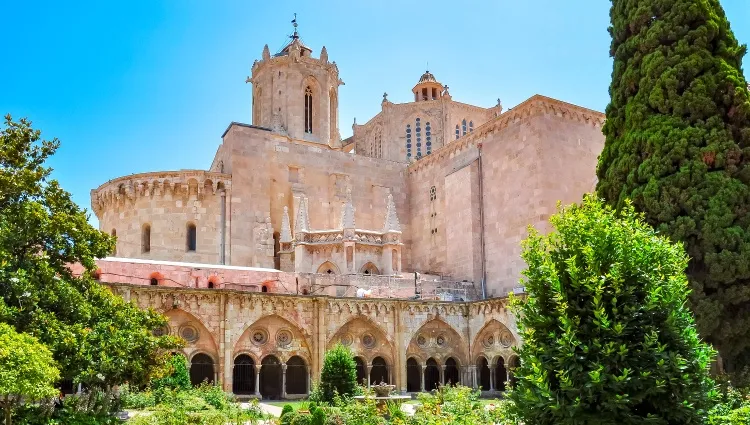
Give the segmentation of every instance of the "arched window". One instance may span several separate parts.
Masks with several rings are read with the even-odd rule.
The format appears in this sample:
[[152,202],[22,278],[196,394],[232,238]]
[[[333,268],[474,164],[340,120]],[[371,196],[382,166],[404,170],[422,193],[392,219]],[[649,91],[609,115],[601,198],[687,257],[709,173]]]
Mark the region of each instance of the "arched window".
[[469,124],[469,132],[473,132],[473,121],[470,121]]
[[267,285],[262,285],[261,291],[265,293],[266,292],[268,292],[268,288]]
[[307,86],[305,90],[305,133],[313,134],[313,101],[312,90],[310,86]]
[[144,224],[142,228],[142,253],[148,253],[150,252],[151,244],[151,229],[149,224]]
[[382,135],[380,130],[377,130],[375,134],[375,157],[380,158],[382,158]]
[[186,243],[187,247],[187,251],[193,252],[196,251],[196,245],[197,233],[195,224],[191,223],[187,223],[187,238]]
[[430,122],[426,122],[425,130],[426,144],[426,153],[428,156],[431,152],[431,129]]
[[407,159],[411,158],[412,154],[411,150],[412,146],[411,141],[412,143],[411,134],[411,128],[410,124],[407,124],[406,129],[406,143]]
[[462,122],[462,136],[467,134],[467,124],[466,119],[463,119]]
[[416,138],[416,155],[419,159],[422,155],[421,148],[422,144],[421,143],[421,123],[420,118],[416,118],[415,128]]
[[159,280],[158,282],[158,278],[154,277],[153,277],[151,278],[150,279],[150,285],[154,286],[158,286]]
[[[115,238],[117,237],[117,234],[116,229],[113,228],[111,231],[111,236]],[[115,256],[117,255],[117,245],[116,247],[117,240],[115,240],[115,245],[112,255]]]
[[460,135],[459,125],[457,124],[455,128],[455,138],[458,139],[459,139]]

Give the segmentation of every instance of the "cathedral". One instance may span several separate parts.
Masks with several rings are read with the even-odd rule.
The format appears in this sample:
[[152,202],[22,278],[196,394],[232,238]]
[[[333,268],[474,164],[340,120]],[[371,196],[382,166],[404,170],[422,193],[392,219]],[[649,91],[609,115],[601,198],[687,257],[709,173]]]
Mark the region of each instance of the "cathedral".
[[344,85],[336,64],[323,46],[318,55],[300,39],[295,26],[290,42],[274,54],[265,45],[246,82],[252,89],[252,123],[233,122],[227,127],[208,170],[157,171],[116,178],[91,191],[91,203],[102,230],[118,238],[113,255],[98,262],[97,279],[127,300],[160,311],[169,319],[169,325],[154,332],[182,336],[193,382],[211,381],[238,395],[273,399],[304,397],[319,377],[325,351],[339,342],[351,348],[357,361],[358,379],[365,384],[390,382],[402,393],[431,390],[441,383],[461,383],[491,393],[503,390],[517,361],[512,348],[521,343],[506,295],[522,292],[520,246],[529,225],[544,231],[558,201],[573,203],[594,188],[597,157],[603,145],[604,114],[536,94],[513,108],[473,106],[454,99],[447,86],[429,71],[417,78],[410,103],[392,103],[384,93],[380,112],[366,122],[352,124],[352,137],[342,138],[338,119],[339,91]]

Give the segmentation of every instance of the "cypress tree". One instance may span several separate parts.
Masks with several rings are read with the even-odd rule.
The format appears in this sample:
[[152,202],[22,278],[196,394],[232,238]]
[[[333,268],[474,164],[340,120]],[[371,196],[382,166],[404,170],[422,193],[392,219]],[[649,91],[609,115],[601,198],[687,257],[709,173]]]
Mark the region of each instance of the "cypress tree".
[[750,322],[746,318],[750,310],[750,107],[747,83],[740,66],[747,48],[736,40],[718,0],[612,0],[610,33],[612,38],[610,54],[615,59],[610,90],[611,100],[606,110],[607,120],[603,130],[607,140],[599,160],[597,193],[618,209],[630,198],[635,207],[658,232],[684,244],[690,259],[687,269],[692,292],[690,298],[700,334],[718,349],[728,371],[737,370],[750,361]]

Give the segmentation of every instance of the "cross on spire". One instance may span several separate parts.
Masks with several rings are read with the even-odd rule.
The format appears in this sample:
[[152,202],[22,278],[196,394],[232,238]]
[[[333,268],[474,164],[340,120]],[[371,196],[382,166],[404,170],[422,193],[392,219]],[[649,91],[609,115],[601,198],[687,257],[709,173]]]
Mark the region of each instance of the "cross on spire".
[[297,15],[298,14],[294,13],[294,18],[291,22],[294,28],[293,36],[292,34],[290,37],[291,38],[294,40],[298,39],[299,37],[297,29],[298,25],[297,20]]

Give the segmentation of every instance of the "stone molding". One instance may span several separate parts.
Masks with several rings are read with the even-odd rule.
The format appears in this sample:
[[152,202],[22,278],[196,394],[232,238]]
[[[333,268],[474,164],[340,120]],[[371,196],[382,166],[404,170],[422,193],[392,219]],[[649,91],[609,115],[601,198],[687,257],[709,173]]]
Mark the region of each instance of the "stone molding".
[[532,117],[543,115],[553,115],[565,119],[601,128],[605,120],[605,114],[589,109],[540,95],[535,95],[513,108],[508,110],[497,117],[478,127],[473,131],[446,145],[412,163],[408,169],[409,174],[415,173],[445,159],[458,152],[465,149],[475,147],[478,142],[484,139],[489,135],[503,130],[512,125],[523,122]]
[[173,196],[188,198],[191,181],[195,182],[197,194],[199,198],[206,195],[217,195],[217,191],[221,189],[229,191],[231,187],[231,175],[200,170],[186,170],[181,171],[151,172],[131,175],[111,180],[91,191],[91,204],[94,211],[98,216],[108,207],[129,201],[133,202],[137,199],[143,197],[158,197],[169,193]]

